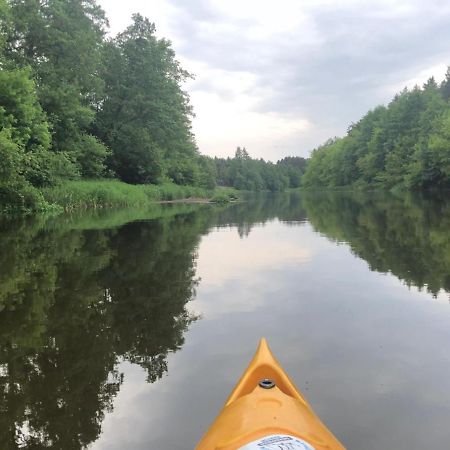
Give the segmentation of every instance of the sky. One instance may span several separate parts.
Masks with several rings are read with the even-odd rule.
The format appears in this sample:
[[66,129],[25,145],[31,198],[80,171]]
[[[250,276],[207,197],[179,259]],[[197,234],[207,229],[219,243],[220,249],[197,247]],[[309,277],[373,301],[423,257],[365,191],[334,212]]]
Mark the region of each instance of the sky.
[[308,156],[310,151],[331,137],[344,135],[349,125],[357,121],[369,110],[380,104],[387,104],[396,92],[407,86],[422,85],[431,75],[441,82],[450,63],[450,2],[445,0],[170,0],[99,0],[109,19],[112,36],[130,24],[132,14],[138,12],[150,19],[157,26],[157,35],[171,40],[178,59],[184,68],[196,76],[183,86],[189,93],[194,110],[193,129],[200,152],[213,156],[232,156],[237,146],[244,146],[252,157],[275,161],[285,156]]

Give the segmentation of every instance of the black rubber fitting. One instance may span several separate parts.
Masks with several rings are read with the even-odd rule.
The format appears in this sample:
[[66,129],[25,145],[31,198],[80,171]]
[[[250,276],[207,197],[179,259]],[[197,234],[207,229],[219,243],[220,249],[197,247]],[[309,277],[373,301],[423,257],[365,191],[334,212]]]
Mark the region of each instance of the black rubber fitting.
[[272,380],[268,379],[264,379],[259,382],[259,386],[264,389],[270,389],[274,387],[275,387],[275,382]]

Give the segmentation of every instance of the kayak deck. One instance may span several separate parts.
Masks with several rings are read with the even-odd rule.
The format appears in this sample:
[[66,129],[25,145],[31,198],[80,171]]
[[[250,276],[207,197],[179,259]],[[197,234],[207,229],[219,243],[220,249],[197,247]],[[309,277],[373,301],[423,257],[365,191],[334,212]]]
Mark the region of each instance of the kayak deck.
[[[272,354],[265,339],[261,339],[257,352],[241,379],[232,392],[220,414],[197,446],[195,450],[246,450],[251,448],[266,449],[281,449],[346,450],[314,413],[310,405],[297,389]],[[253,447],[247,445],[261,438],[275,435],[282,435],[288,437],[298,438],[305,445],[297,447],[293,444],[289,444],[285,447],[279,444],[265,444],[261,442]]]

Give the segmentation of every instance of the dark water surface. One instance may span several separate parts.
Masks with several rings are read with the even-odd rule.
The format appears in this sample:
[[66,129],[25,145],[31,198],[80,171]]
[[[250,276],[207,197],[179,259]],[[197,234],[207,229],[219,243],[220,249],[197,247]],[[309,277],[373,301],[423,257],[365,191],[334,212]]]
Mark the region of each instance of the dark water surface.
[[148,211],[116,211],[15,222],[0,221],[0,449],[119,449],[191,450],[214,418],[251,357],[261,336],[267,337],[274,353],[329,427],[350,450],[450,448],[450,202],[444,198],[400,197],[384,194],[342,194],[269,195],[226,207],[206,205],[157,207]]

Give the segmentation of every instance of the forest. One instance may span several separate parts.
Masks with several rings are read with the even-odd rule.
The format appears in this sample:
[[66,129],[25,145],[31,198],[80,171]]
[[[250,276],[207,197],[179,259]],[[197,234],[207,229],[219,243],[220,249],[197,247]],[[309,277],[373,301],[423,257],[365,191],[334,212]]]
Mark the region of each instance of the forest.
[[233,158],[214,158],[200,154],[192,130],[193,109],[188,94],[183,88],[185,81],[192,77],[179,63],[169,40],[157,37],[155,25],[148,19],[138,14],[133,15],[131,23],[124,31],[114,36],[109,35],[108,18],[95,0],[0,0],[0,210],[30,212],[48,209],[52,204],[75,205],[141,203],[161,196],[168,190],[167,199],[191,195],[206,195],[219,186],[255,191],[282,191],[288,188],[335,188],[340,187],[425,189],[450,187],[450,70],[440,85],[432,78],[423,86],[403,90],[386,106],[379,106],[369,112],[358,122],[350,125],[346,137],[331,139],[313,151],[310,158],[286,157],[275,163],[251,157],[245,147],[238,147]]
[[233,187],[240,190],[258,191],[262,190],[274,192],[282,191],[288,188],[298,188],[301,184],[301,178],[305,170],[306,164],[306,159],[301,157],[286,157],[280,160],[275,164],[261,159],[252,159],[245,148],[237,147],[234,158],[214,158],[216,170],[217,181],[219,185],[224,186]]
[[[50,188],[78,180],[117,179],[127,184],[161,185],[165,183],[213,189],[223,176],[225,184],[239,188],[281,190],[290,185],[299,185],[296,162],[291,165],[289,159],[274,164],[240,155],[226,161],[212,159],[199,153],[191,128],[193,111],[188,94],[183,89],[183,83],[193,75],[182,68],[168,39],[157,38],[155,25],[148,19],[138,14],[133,15],[131,25],[113,38],[108,35],[108,19],[95,0],[0,0],[0,205],[2,210],[10,209],[28,211],[43,209],[49,204],[43,194]],[[251,172],[252,182],[241,181]],[[75,185],[68,183],[68,196]]]
[[331,139],[312,152],[302,182],[303,186],[311,188],[334,188],[338,187],[402,189],[415,190],[444,189],[450,187],[450,67],[443,82],[439,86],[434,78],[430,78],[421,88],[417,86],[410,90],[405,89],[394,97],[387,106],[379,106],[369,112],[357,123],[351,124],[345,137]]

